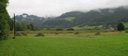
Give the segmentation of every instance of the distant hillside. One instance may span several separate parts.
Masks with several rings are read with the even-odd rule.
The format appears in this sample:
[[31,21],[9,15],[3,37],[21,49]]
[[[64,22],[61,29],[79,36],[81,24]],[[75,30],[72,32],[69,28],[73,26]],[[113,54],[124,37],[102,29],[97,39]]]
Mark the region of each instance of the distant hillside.
[[[106,9],[92,10],[88,12],[86,12],[74,11],[65,13],[53,20],[49,20],[44,23],[44,25],[47,25],[52,27],[56,26],[63,27],[72,27],[77,26],[82,27],[87,25],[90,26],[96,26],[103,25],[105,27],[110,27],[108,26],[114,27],[120,22],[124,22],[124,23],[128,22],[128,9],[127,9],[123,7],[119,7],[119,8]],[[76,18],[71,20],[70,21],[65,19],[66,18]]]
[[19,15],[17,15],[16,18],[16,22],[19,23],[27,23],[27,24],[31,23],[38,26],[39,27],[42,25],[39,25],[50,19],[54,19],[52,18],[47,18],[41,17],[34,15],[30,15],[23,13],[25,14]]
[[27,15],[26,19],[25,17],[24,19],[23,15],[17,16],[15,17],[19,20],[16,21],[21,23],[22,22],[31,23],[43,28],[54,27],[61,27],[65,28],[76,27],[76,26],[78,27],[93,26],[98,26],[102,25],[104,27],[115,27],[119,22],[128,23],[128,10],[125,6],[125,9],[124,7],[120,7],[118,8],[110,8],[106,9],[92,10],[88,12],[86,12],[74,11],[65,13],[58,17],[54,18],[50,17],[52,18],[47,18],[47,19],[42,17],[38,17],[33,15]]

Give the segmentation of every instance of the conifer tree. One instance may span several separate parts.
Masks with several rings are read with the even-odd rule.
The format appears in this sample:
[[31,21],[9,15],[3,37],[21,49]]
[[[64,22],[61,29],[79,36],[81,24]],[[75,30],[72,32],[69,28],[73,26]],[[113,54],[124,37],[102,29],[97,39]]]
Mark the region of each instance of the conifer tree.
[[9,0],[0,0],[0,40],[7,39],[9,32],[9,27],[8,23],[10,19],[9,15],[8,14],[6,9],[8,1]]

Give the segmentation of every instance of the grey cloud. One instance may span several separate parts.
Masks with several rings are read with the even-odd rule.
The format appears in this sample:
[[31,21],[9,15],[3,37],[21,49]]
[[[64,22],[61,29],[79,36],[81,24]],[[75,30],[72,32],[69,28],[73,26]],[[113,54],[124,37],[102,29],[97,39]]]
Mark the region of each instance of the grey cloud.
[[47,16],[45,15],[50,16],[58,16],[62,14],[63,13],[70,11],[78,10],[79,11],[88,11],[94,9],[108,8],[112,8],[121,6],[125,6],[128,5],[128,0],[9,0],[10,3],[9,4],[8,8],[7,8],[10,15],[11,15],[12,17],[13,13],[19,14],[17,15],[24,13],[32,14],[40,16]]

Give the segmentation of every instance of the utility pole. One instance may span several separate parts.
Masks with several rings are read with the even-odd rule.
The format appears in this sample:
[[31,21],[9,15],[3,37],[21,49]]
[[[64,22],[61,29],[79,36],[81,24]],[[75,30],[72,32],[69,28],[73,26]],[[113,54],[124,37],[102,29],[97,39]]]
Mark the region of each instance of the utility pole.
[[15,13],[14,16],[14,35],[13,39],[16,39],[16,28],[15,25],[16,27],[15,22],[16,24],[15,19]]

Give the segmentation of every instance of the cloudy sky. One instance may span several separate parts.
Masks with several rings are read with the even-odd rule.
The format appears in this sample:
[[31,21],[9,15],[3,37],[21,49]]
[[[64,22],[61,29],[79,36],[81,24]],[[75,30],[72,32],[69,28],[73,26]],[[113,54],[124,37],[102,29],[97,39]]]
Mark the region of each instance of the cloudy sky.
[[80,11],[88,11],[93,9],[106,8],[111,8],[115,7],[124,6],[128,5],[128,0],[9,0],[9,4],[7,8],[8,11],[11,16],[12,16],[15,12],[17,16],[18,15],[25,13],[36,15],[41,16],[45,16],[43,17],[48,16],[58,16],[62,14],[63,13],[71,11],[77,11],[75,10]]

